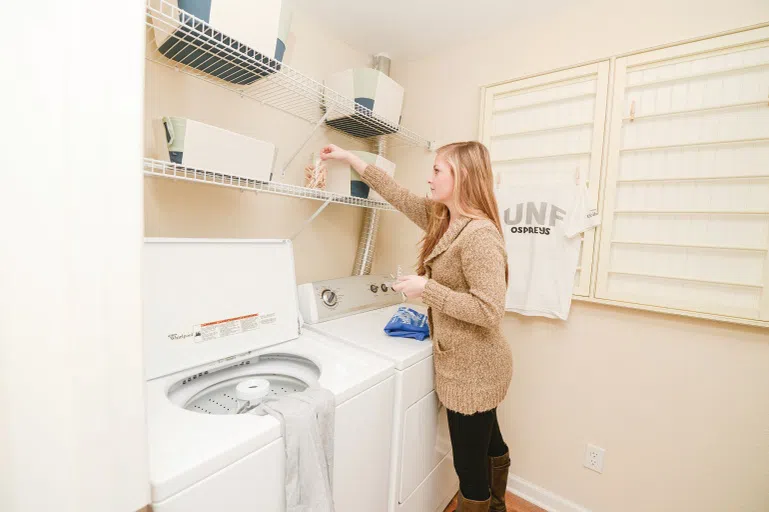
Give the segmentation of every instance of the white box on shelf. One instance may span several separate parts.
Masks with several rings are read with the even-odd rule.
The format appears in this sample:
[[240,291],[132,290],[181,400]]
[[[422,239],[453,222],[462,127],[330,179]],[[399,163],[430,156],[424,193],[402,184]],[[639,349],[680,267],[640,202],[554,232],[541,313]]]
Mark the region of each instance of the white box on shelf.
[[[260,0],[256,2],[244,0],[150,0],[151,18],[158,51],[169,58],[227,81],[247,86],[279,69],[284,56],[291,19],[291,10],[283,7],[281,0]],[[180,12],[181,10],[208,24],[210,28],[206,27]],[[246,53],[248,61],[238,57]],[[205,34],[205,40],[201,40],[200,34]]]
[[[367,137],[392,133],[396,131],[400,122],[404,92],[403,87],[382,72],[371,68],[353,68],[332,75],[326,79],[325,86],[335,92],[355,101],[355,113],[349,112],[339,112],[334,109],[334,98],[326,98],[326,104],[331,111],[327,120],[327,124],[343,131],[359,137]],[[367,108],[380,118],[387,124],[372,123],[367,115],[358,106]]]
[[163,117],[163,122],[170,161],[191,168],[244,177],[262,181],[270,181],[275,157],[275,147],[272,143],[256,139],[190,119],[179,117]]
[[[326,191],[342,195],[356,197],[373,200],[383,201],[382,197],[361,180],[360,176],[352,167],[347,164],[342,162],[329,160],[325,162],[328,170],[327,175]],[[385,171],[388,175],[393,176],[396,164],[376,154],[362,151],[350,151],[367,163],[373,165]]]

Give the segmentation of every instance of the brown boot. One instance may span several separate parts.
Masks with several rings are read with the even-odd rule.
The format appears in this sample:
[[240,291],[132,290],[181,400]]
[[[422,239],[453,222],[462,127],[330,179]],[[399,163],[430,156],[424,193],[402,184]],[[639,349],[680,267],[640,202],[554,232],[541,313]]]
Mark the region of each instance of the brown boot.
[[459,490],[457,497],[457,507],[454,512],[489,512],[490,508],[491,498],[484,501],[476,501],[465,498]]
[[489,481],[491,500],[489,512],[506,512],[505,497],[510,464],[509,451],[503,455],[496,457],[488,457]]

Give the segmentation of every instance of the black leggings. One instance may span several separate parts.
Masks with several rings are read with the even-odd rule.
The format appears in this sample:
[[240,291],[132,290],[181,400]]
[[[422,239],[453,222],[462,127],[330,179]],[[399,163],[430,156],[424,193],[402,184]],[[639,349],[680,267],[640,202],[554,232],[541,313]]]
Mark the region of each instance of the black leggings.
[[502,437],[498,423],[495,409],[467,416],[447,409],[447,418],[453,453],[454,467],[459,478],[460,488],[463,496],[468,499],[478,501],[486,501],[490,496],[487,471],[488,457],[497,457],[505,454],[508,449]]

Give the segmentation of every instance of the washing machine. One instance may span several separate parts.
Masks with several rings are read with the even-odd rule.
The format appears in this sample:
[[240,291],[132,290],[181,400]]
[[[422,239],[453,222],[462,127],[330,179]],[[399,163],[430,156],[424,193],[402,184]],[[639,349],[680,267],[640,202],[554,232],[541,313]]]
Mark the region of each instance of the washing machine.
[[299,286],[300,309],[308,329],[388,359],[395,364],[395,400],[388,507],[389,512],[425,512],[442,511],[458,490],[458,480],[454,471],[445,409],[439,402],[435,391],[432,346],[430,338],[423,341],[388,336],[384,331],[385,326],[402,304],[426,314],[426,308],[417,305],[403,304],[402,294],[391,290],[393,277],[369,275],[306,283]]
[[317,386],[331,390],[336,398],[334,447],[333,496],[337,512],[386,511],[390,469],[395,381],[393,361],[301,328],[292,247],[288,240],[259,240],[146,239],[143,258],[143,326],[152,505],[155,512],[208,512],[215,509],[230,512],[279,512],[285,510],[285,446],[280,423],[242,395],[237,385],[251,379],[267,379],[271,397]]

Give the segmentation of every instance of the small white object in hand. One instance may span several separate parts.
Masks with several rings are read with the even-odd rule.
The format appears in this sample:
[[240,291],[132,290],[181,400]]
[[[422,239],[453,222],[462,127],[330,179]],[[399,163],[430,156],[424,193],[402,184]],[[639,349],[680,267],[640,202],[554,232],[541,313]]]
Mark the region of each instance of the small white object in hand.
[[[396,278],[396,280],[400,278],[402,274],[402,269],[400,265],[397,265]],[[402,298],[405,303],[407,300],[407,298],[404,292],[401,292]]]

